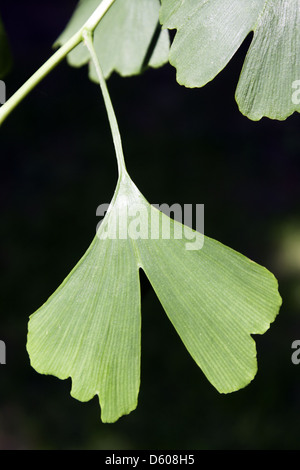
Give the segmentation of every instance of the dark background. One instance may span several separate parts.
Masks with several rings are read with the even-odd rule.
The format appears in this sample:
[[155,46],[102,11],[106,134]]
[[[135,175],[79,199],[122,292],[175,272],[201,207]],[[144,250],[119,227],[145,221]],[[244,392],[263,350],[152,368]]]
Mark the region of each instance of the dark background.
[[[246,39],[241,49],[222,73],[203,89],[185,89],[176,83],[174,69],[169,65],[134,78],[122,78],[114,74],[108,83],[120,125],[129,175],[151,203],[205,203],[205,233],[239,251],[270,269],[278,278],[283,304],[280,314],[265,336],[256,336],[259,368],[255,380],[243,390],[229,395],[219,395],[189,356],[146,280],[142,278],[142,378],[138,408],[114,424],[101,424],[97,398],[83,404],[69,397],[70,382],[38,374],[30,367],[26,348],[27,318],[49,297],[83,254],[94,236],[97,220],[96,209],[99,204],[110,201],[116,184],[117,172],[112,141],[99,88],[88,80],[86,68],[72,69],[64,61],[15,110],[0,129],[1,155],[0,185],[1,229],[0,339],[5,341],[7,349],[7,365],[0,365],[0,449],[300,449],[300,367],[291,363],[291,343],[300,337],[300,116],[295,114],[283,123],[266,119],[254,123],[240,114],[234,99],[234,92],[250,38]],[[60,2],[1,1],[0,9],[9,36],[14,58],[14,66],[6,81],[9,96],[50,56],[52,44],[65,26],[76,4],[76,0]]]

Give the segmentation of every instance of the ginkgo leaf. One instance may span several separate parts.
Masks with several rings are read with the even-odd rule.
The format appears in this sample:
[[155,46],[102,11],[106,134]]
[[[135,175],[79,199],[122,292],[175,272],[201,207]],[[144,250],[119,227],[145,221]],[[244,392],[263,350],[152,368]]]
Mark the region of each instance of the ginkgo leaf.
[[2,78],[8,73],[10,69],[12,64],[12,60],[10,48],[8,42],[7,37],[1,18],[0,19],[0,79]]
[[258,120],[265,115],[273,119],[284,120],[295,111],[300,112],[299,90],[300,86],[300,0],[294,0],[270,0],[266,2],[265,7],[254,30],[254,36],[243,67],[236,93],[236,98],[241,112],[254,120]]
[[[148,66],[153,67],[160,67],[168,61],[169,45],[170,45],[168,31],[161,31],[159,20],[159,12],[160,4],[159,0],[115,0],[114,4],[109,9],[96,28],[94,34],[94,46],[106,79],[114,70],[123,76],[139,74]],[[55,44],[62,45],[75,33],[80,29],[91,14],[100,4],[102,0],[81,0],[78,5],[68,25]],[[86,47],[81,42],[68,56],[69,65],[79,67],[89,62],[90,57]],[[98,81],[93,64],[90,64],[90,79]]]
[[211,80],[225,67],[249,33],[253,31],[254,35],[243,67],[236,94],[236,99],[242,113],[251,119],[258,120],[264,116],[274,119],[283,120],[295,111],[300,111],[300,101],[294,92],[299,79],[300,49],[300,0],[184,0],[162,0],[160,19],[164,28],[178,29],[170,51],[170,62],[177,68],[177,79],[179,83],[188,87],[202,87]]
[[42,307],[30,317],[27,346],[32,366],[40,373],[54,375],[62,379],[72,378],[72,396],[83,402],[98,394],[104,422],[113,422],[136,407],[140,378],[140,293],[138,273],[140,268],[145,272],[168,316],[191,355],[207,377],[219,392],[228,393],[245,386],[253,379],[257,369],[255,342],[250,334],[263,334],[277,315],[281,302],[276,279],[268,270],[229,248],[173,220],[149,204],[126,173],[120,182],[104,219],[90,248],[63,283]]

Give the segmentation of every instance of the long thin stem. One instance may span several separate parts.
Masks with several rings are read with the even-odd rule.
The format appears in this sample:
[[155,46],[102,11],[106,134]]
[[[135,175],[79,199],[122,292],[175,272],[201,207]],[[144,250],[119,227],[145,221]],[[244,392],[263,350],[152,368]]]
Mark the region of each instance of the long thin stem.
[[0,109],[0,126],[13,110],[30,92],[38,84],[66,57],[68,53],[78,45],[83,39],[83,31],[90,30],[88,31],[93,31],[107,11],[116,0],[103,0],[78,32],[77,32],[62,46],[24,83],[7,101]]
[[124,157],[121,138],[117,121],[113,106],[111,100],[103,73],[94,47],[93,40],[93,35],[91,31],[87,30],[83,32],[83,36],[85,44],[89,51],[92,60],[95,67],[100,86],[105,104],[109,121],[113,139],[117,159],[119,176],[119,180],[121,180],[123,176],[127,175],[127,172]]

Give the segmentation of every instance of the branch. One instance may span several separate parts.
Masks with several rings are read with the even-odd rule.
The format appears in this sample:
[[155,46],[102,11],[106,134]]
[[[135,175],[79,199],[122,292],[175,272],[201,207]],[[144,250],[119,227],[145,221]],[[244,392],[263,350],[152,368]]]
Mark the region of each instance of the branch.
[[0,126],[7,117],[26,96],[65,58],[71,50],[75,48],[78,44],[84,40],[83,35],[83,31],[88,31],[93,32],[96,27],[107,11],[116,0],[103,0],[100,4],[84,24],[81,29],[77,32],[62,46],[29,78],[7,101],[0,109]]

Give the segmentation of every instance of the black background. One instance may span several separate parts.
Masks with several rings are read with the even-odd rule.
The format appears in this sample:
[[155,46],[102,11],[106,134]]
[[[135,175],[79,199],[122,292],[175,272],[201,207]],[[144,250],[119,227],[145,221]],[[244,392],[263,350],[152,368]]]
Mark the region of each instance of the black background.
[[[220,395],[208,382],[186,351],[145,278],[142,278],[142,377],[138,408],[114,424],[101,424],[97,398],[83,405],[69,396],[70,382],[37,374],[30,366],[26,349],[27,319],[54,291],[85,251],[95,234],[97,205],[111,200],[117,177],[117,170],[108,122],[99,88],[88,80],[86,67],[72,70],[64,61],[15,110],[0,129],[1,181],[0,185],[1,227],[0,339],[6,342],[8,364],[0,366],[0,449],[299,449],[300,367],[291,363],[291,343],[300,337],[300,186],[300,117],[296,114],[282,122],[265,119],[255,123],[240,114],[234,99],[234,93],[245,54],[250,42],[248,37],[236,56],[217,78],[202,89],[186,89],[177,84],[174,70],[169,64],[158,70],[149,70],[139,77],[123,78],[113,74],[108,83],[120,126],[129,175],[151,203],[205,203],[205,233],[239,251],[270,269],[277,276],[284,303],[279,316],[265,335],[256,336],[259,368],[255,380],[245,389],[229,395]],[[50,56],[52,44],[65,26],[76,4],[74,0],[59,2],[45,1],[1,1],[0,6],[14,56],[14,68],[5,81],[9,97]]]

